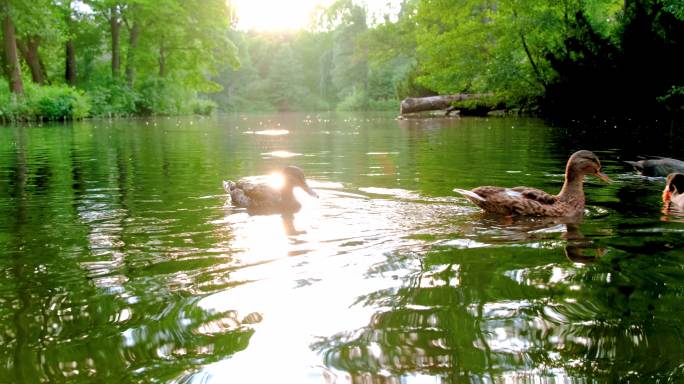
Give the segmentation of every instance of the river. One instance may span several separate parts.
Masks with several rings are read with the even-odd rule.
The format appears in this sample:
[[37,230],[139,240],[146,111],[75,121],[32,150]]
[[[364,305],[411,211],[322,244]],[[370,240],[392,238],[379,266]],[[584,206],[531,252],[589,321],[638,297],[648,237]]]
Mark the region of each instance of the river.
[[[684,377],[684,219],[663,212],[660,200],[664,179],[639,177],[623,161],[647,154],[684,158],[684,140],[669,128],[576,125],[557,126],[532,118],[433,118],[398,120],[391,114],[290,113],[286,114],[244,114],[198,118],[165,117],[128,120],[94,120],[69,124],[0,126],[0,383],[60,382],[303,383],[603,382],[610,381],[676,382]],[[555,193],[561,188],[566,159],[577,149],[594,150],[613,183],[587,178],[585,218],[577,225],[545,220],[510,220],[486,215],[452,190],[482,185],[531,186]],[[222,180],[269,174],[288,163],[302,167],[319,199],[296,191],[303,208],[294,220],[300,234],[287,236],[279,216],[253,216],[227,205]]]

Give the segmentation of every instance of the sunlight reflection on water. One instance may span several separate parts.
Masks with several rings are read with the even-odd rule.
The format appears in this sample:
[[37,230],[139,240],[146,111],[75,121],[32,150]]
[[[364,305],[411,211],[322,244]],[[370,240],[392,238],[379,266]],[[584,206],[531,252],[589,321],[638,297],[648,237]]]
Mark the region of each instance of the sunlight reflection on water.
[[280,151],[275,151],[264,153],[261,154],[266,158],[270,157],[283,158],[289,158],[293,157],[302,156],[302,154],[301,153],[297,153],[291,152],[284,150],[278,150]]
[[[211,378],[219,382],[225,377],[258,382],[316,382],[321,380],[320,375],[333,374],[321,369],[320,356],[301,341],[332,334],[341,329],[362,328],[377,309],[353,303],[367,292],[399,288],[403,282],[395,277],[401,272],[396,270],[389,274],[368,275],[368,268],[385,262],[385,253],[406,247],[414,248],[420,241],[403,237],[408,228],[427,227],[436,216],[448,215],[443,206],[431,206],[419,201],[426,199],[410,191],[360,188],[360,192],[388,193],[418,200],[418,202],[372,199],[362,195],[339,190],[340,183],[310,181],[320,195],[319,201],[296,189],[296,196],[303,204],[303,209],[296,217],[295,226],[308,232],[297,236],[285,236],[279,216],[249,216],[227,207],[226,218],[213,224],[229,225],[234,236],[231,244],[239,253],[234,255],[242,266],[232,274],[231,280],[250,283],[208,296],[200,301],[200,307],[213,312],[261,313],[263,320],[251,326],[257,331],[250,341],[250,348],[231,359],[208,365],[198,377]],[[269,370],[255,370],[253,364],[256,360],[272,362]],[[448,206],[452,215],[462,211],[457,205]],[[367,275],[365,279],[350,281],[350,276]]]
[[289,131],[284,129],[272,129],[270,130],[266,130],[256,131],[253,133],[257,135],[272,136],[280,136],[289,134]]

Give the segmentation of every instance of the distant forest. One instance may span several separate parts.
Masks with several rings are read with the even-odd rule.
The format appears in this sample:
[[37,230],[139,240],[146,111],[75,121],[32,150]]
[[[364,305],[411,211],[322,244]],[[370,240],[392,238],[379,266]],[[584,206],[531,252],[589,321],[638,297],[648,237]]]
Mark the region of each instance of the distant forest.
[[339,0],[314,16],[310,29],[283,33],[248,32],[236,30],[237,16],[225,0],[97,0],[69,1],[47,0],[1,0],[0,13],[2,17],[4,84],[0,84],[0,118],[5,121],[155,114],[171,114],[252,111],[397,110],[401,98],[441,94],[474,93],[490,95],[486,98],[462,103],[459,107],[474,113],[496,109],[519,110],[559,117],[683,115],[684,105],[684,4],[681,0],[593,0],[533,1],[404,0],[399,9],[388,9],[386,15],[370,15],[363,1]]

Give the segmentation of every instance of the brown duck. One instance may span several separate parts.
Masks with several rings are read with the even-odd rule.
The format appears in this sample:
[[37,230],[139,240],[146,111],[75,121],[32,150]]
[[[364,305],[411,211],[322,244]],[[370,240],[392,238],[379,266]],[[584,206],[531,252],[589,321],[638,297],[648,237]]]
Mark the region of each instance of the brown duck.
[[666,210],[675,209],[675,210],[684,212],[684,174],[676,173],[670,173],[666,179],[666,185],[662,197]]
[[583,190],[584,175],[593,175],[605,181],[611,181],[606,175],[600,172],[601,166],[599,159],[594,153],[586,150],[581,150],[574,153],[567,162],[564,185],[558,195],[552,195],[538,189],[527,187],[504,188],[500,187],[484,186],[470,190],[454,189],[454,191],[462,194],[476,205],[487,212],[505,215],[542,216],[553,217],[574,216],[583,213],[585,198]]
[[243,179],[236,182],[230,181],[224,181],[223,186],[225,190],[230,196],[232,205],[247,209],[248,214],[253,215],[263,215],[280,214],[284,216],[290,217],[301,209],[301,205],[296,199],[293,192],[294,187],[299,187],[312,196],[318,197],[315,191],[308,186],[303,171],[299,168],[295,166],[287,166],[282,171],[284,182],[282,188],[278,189],[266,184],[256,184]]

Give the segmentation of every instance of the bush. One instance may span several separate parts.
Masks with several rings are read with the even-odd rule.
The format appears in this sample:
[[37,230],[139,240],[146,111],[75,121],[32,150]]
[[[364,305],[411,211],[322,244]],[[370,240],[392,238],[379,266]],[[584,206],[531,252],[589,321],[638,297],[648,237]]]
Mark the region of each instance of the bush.
[[8,122],[25,121],[30,120],[32,115],[28,104],[24,98],[14,98],[8,92],[2,94],[2,99],[0,102],[0,119],[3,123]]
[[88,116],[91,108],[89,98],[82,91],[63,85],[54,85],[40,86],[30,83],[25,83],[25,96],[17,96],[10,93],[7,86],[6,81],[0,81],[0,116],[2,120],[14,122],[18,121],[47,120],[69,120],[80,119]]
[[139,93],[129,87],[125,83],[118,81],[108,81],[110,82],[95,86],[87,92],[92,102],[92,116],[129,116],[138,113],[138,104],[141,97]]
[[199,115],[203,115],[207,116],[212,114],[217,107],[217,105],[214,101],[205,99],[200,99],[198,98],[193,100],[190,104],[192,112]]
[[397,111],[399,110],[400,102],[399,100],[389,99],[385,99],[375,100],[371,99],[368,103],[368,110],[375,111],[393,111],[391,110]]
[[684,112],[684,86],[672,86],[667,92],[666,94],[656,99],[667,111],[674,112]]
[[131,89],[124,81],[104,80],[88,85],[88,90],[84,91],[64,85],[39,85],[24,80],[25,95],[21,96],[11,94],[6,79],[0,79],[0,122],[10,122],[44,120],[73,120],[93,116],[126,116],[147,114],[173,115],[194,113],[201,115],[211,115],[218,107],[214,101],[204,98],[198,98],[195,91],[166,78],[151,78],[140,83],[139,90]]
[[368,110],[368,98],[365,92],[354,89],[352,93],[349,94],[341,100],[341,102],[337,105],[336,109],[340,111],[353,111]]
[[187,101],[194,97],[194,92],[187,89],[180,84],[173,82],[173,80],[166,78],[150,78],[142,83],[139,90],[141,97],[138,108],[141,113],[167,115],[175,115],[192,112],[192,107]]
[[322,98],[311,94],[305,93],[298,101],[296,106],[296,110],[307,111],[325,111],[330,109],[330,105]]
[[55,86],[31,86],[26,89],[26,95],[29,107],[36,119],[40,120],[44,119],[49,120],[70,120],[81,119],[88,116],[91,108],[89,98],[81,91],[71,87],[62,85]]

